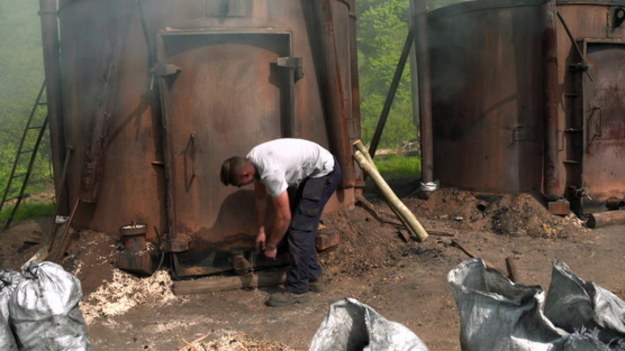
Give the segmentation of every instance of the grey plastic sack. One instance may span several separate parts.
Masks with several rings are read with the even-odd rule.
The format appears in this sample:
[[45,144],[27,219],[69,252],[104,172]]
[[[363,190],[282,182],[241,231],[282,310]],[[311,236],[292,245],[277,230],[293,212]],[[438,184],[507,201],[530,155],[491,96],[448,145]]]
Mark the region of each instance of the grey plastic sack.
[[532,350],[552,350],[553,343],[562,338],[567,333],[555,327],[542,313],[541,309],[544,298],[544,292],[540,286],[528,286],[515,284],[502,275],[499,271],[487,268],[480,259],[471,259],[463,262],[448,273],[448,280],[452,287],[457,306],[460,314],[461,328],[460,342],[463,351]]
[[545,304],[545,315],[557,326],[569,332],[574,332],[580,330],[597,330],[598,338],[606,343],[614,344],[620,342],[625,346],[625,302],[609,291],[591,282],[587,282],[575,275],[565,263],[554,259],[551,282]]
[[350,351],[354,350],[377,351],[398,351],[402,350],[423,351],[428,351],[426,345],[411,331],[400,323],[389,321],[370,307],[352,298],[344,298],[331,305],[330,310],[322,322],[311,343],[309,351]]
[[18,285],[9,302],[10,320],[14,326],[15,336],[20,350],[35,351],[68,351],[89,350],[90,348],[87,337],[87,327],[78,306],[82,294],[80,281],[57,264],[50,262],[37,263],[32,261],[24,270],[24,280]]
[[10,350],[8,351],[18,350],[17,345],[9,324],[9,311],[8,307],[10,298],[16,287],[23,279],[21,274],[18,272],[6,269],[0,269],[0,350]]

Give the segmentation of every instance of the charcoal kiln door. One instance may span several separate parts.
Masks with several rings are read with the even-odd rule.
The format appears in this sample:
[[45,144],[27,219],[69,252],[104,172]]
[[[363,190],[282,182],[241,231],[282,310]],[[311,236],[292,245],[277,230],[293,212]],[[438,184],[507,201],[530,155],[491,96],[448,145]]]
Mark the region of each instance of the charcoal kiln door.
[[[160,31],[157,40],[157,64],[154,70],[159,79],[162,109],[163,144],[166,175],[169,228],[167,239],[172,256],[175,274],[180,277],[210,274],[232,270],[234,256],[241,255],[249,260],[253,252],[256,229],[253,200],[253,185],[240,188],[222,186],[219,175],[221,164],[227,158],[237,155],[244,156],[254,145],[272,139],[288,136],[293,124],[292,108],[294,89],[287,78],[293,76],[279,64],[291,55],[291,38],[289,33],[270,31],[191,32],[190,31]],[[257,265],[269,264],[260,260]]]
[[583,45],[586,60],[589,65],[588,74],[583,74],[583,86],[584,146],[582,164],[582,182],[581,205],[583,213],[589,213],[611,209],[622,208],[625,203],[625,70],[622,66],[625,62],[625,42],[614,40],[592,41],[586,40]]

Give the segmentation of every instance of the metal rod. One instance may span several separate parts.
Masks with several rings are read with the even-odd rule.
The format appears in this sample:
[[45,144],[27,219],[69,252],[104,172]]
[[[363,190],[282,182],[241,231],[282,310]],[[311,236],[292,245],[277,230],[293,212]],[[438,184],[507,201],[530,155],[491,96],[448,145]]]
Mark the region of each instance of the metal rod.
[[[62,164],[65,157],[65,142],[64,121],[62,110],[61,78],[60,59],[60,48],[58,32],[57,9],[57,0],[39,0],[40,10],[44,68],[46,80],[46,96],[48,108],[48,112],[53,171],[57,176],[61,172]],[[55,176],[55,190],[56,202],[63,212],[69,211],[69,203],[67,193],[59,191],[64,187],[60,178]]]
[[557,16],[561,22],[569,38],[576,50],[579,55],[579,57],[583,59],[585,57],[584,56],[575,39],[565,20],[563,19],[562,15],[558,12],[556,12]]
[[[560,13],[556,11],[556,13],[562,24],[572,44],[575,48],[581,60],[584,65],[586,64],[585,57],[582,51],[576,41],[571,31],[566,22]],[[587,69],[583,70],[591,81],[593,80],[591,74],[589,73]]]
[[432,104],[430,70],[430,62],[427,27],[427,5],[426,0],[416,0],[416,11],[415,15],[416,31],[416,43],[415,43],[418,77],[419,105],[421,144],[421,182],[427,184],[434,181],[433,168],[433,135]]
[[317,40],[312,40],[319,45],[319,65],[317,69],[319,76],[326,118],[328,125],[330,143],[343,169],[343,176],[341,182],[341,188],[351,188],[355,186],[354,165],[350,140],[344,137],[347,133],[347,110],[345,104],[345,92],[342,86],[341,72],[337,50],[336,35],[333,20],[332,4],[330,0],[314,0],[309,2],[312,11],[309,20],[311,32],[317,32]]
[[64,229],[63,233],[61,237],[61,241],[55,253],[51,259],[52,262],[59,263],[62,255],[66,249],[68,245],[70,240],[69,240],[71,236],[68,236],[69,229],[76,213],[79,205],[81,201],[80,198],[77,198],[74,205],[69,218]]
[[[357,29],[356,4],[356,0],[348,0],[349,5],[350,25],[350,58],[351,80],[351,123],[349,124],[348,135],[350,142],[354,142],[357,140],[361,139],[361,119],[360,96],[359,80],[358,61],[357,38],[356,33]],[[364,186],[363,179],[364,175],[358,166],[355,170],[356,182],[362,182],[362,186]]]
[[557,45],[557,37],[556,22],[554,14],[557,13],[555,0],[550,0],[545,4],[544,19],[544,28],[542,40],[543,50],[543,84],[545,127],[544,183],[544,195],[549,201],[553,201],[557,199],[558,188],[560,187],[558,176],[559,172],[558,167],[558,150],[557,141],[558,119],[558,68]]
[[376,151],[392,105],[396,92],[398,88],[405,65],[412,46],[414,41],[415,33],[415,28],[411,26],[406,39],[391,83],[387,95],[378,123],[369,147],[369,153],[372,158],[374,156]]

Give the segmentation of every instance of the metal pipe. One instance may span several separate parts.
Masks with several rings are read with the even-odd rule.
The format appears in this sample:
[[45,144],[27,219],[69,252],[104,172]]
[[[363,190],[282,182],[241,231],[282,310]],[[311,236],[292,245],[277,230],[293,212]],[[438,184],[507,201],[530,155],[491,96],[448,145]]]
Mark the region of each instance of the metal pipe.
[[[350,58],[351,80],[351,109],[352,113],[351,118],[351,122],[348,136],[351,143],[352,143],[361,138],[361,120],[360,97],[359,80],[358,61],[357,38],[356,0],[348,0],[349,5],[350,27]],[[360,169],[361,168],[355,168],[355,175],[358,186],[364,186],[364,175]]]
[[309,1],[312,11],[309,21],[312,27],[310,29],[317,32],[317,40],[313,41],[317,43],[319,48],[319,64],[317,70],[320,81],[320,87],[323,99],[326,120],[328,124],[330,143],[343,169],[343,176],[341,182],[341,188],[355,187],[354,165],[352,159],[352,153],[350,140],[344,137],[347,131],[345,100],[345,94],[341,86],[341,74],[336,47],[335,32],[331,0],[313,0]]
[[545,133],[544,174],[544,195],[547,200],[553,201],[558,198],[558,191],[561,185],[559,181],[558,158],[557,132],[558,128],[558,59],[557,54],[556,9],[556,4],[555,0],[548,0],[544,7],[544,28],[542,37],[543,55],[543,82]]
[[61,75],[59,51],[60,46],[58,33],[57,10],[57,4],[56,0],[39,0],[40,12],[44,66],[44,70],[46,79],[46,93],[50,134],[50,140],[54,178],[55,194],[56,202],[61,214],[66,214],[69,210],[69,204],[67,191],[61,189],[67,189],[63,183],[67,181],[59,176],[62,168],[65,157],[65,140],[64,123],[62,109],[61,80]]
[[409,31],[402,50],[390,87],[375,131],[370,144],[369,151],[370,156],[374,157],[376,151],[386,122],[397,90],[404,70],[407,59],[414,41],[415,33],[415,27],[410,27]]
[[421,180],[422,184],[430,184],[434,182],[433,169],[433,137],[432,114],[432,101],[430,71],[430,60],[427,35],[427,5],[426,0],[416,0],[416,11],[415,15],[416,31],[416,40],[415,45],[417,61],[420,120],[421,148]]

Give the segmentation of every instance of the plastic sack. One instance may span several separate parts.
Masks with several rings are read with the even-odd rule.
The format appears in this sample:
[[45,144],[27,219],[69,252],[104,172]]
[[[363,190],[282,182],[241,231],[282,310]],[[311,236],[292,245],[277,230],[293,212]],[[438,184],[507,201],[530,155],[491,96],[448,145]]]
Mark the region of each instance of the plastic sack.
[[555,259],[553,265],[551,282],[545,304],[545,315],[557,326],[569,332],[585,329],[590,330],[597,330],[598,338],[604,342],[613,344],[620,341],[625,347],[625,302],[615,295],[592,282],[587,282],[575,275],[565,263]]
[[20,350],[37,351],[67,351],[90,350],[87,334],[87,327],[78,306],[82,294],[80,281],[57,264],[50,262],[37,263],[32,261],[24,270],[24,280],[18,285],[9,302],[10,320],[14,327],[15,336]]
[[487,268],[480,259],[471,259],[463,262],[448,273],[448,280],[452,287],[457,306],[460,314],[461,326],[461,346],[463,351],[530,350],[551,350],[554,342],[558,341],[566,332],[559,330],[544,316],[541,310],[544,299],[544,290],[539,286],[516,285],[496,270]]
[[[559,328],[543,313],[544,291],[540,286],[527,286],[513,283],[497,270],[487,268],[480,259],[471,259],[463,262],[448,273],[448,280],[452,287],[461,319],[461,347],[463,351],[505,351],[509,350],[522,351],[604,351],[612,350],[598,338],[598,331],[581,328],[571,334],[563,329]],[[624,350],[617,346],[617,350]]]
[[411,331],[400,323],[389,321],[370,307],[352,298],[344,298],[332,304],[329,312],[324,319],[312,340],[309,351],[350,351],[354,350],[377,351],[397,351],[401,350],[428,351],[426,345]]
[[10,350],[8,351],[18,350],[17,345],[9,324],[9,307],[8,307],[10,298],[16,287],[23,279],[22,275],[18,272],[1,268],[0,273],[0,350]]

